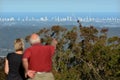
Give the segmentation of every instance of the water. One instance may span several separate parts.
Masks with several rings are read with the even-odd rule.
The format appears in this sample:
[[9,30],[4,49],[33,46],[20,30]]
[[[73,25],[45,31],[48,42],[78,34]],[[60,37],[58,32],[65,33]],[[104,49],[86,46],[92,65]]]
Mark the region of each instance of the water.
[[[59,25],[64,26],[68,28],[72,28],[74,26],[78,26],[78,23],[76,21],[79,19],[84,26],[88,26],[93,25],[97,28],[107,27],[109,29],[108,36],[109,37],[116,36],[120,36],[120,14],[118,13],[74,13],[70,12],[72,13],[0,13],[0,56],[4,56],[9,52],[13,51],[13,41],[17,38],[24,38],[28,35],[38,31],[42,28],[47,27],[47,28],[52,26],[55,25]],[[27,45],[26,47],[30,45],[26,44]]]

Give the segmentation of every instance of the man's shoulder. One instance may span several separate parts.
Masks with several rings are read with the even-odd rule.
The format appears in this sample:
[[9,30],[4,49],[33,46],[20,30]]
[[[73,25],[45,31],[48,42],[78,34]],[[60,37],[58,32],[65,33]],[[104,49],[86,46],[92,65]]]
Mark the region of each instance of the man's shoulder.
[[26,51],[30,51],[32,47],[29,47],[24,50]]
[[55,46],[49,45],[43,45],[46,47],[53,47]]
[[29,47],[24,50],[29,50],[31,48]]
[[[40,44],[42,45],[36,45],[38,46],[37,47],[44,48],[53,47],[55,46],[49,45],[44,45]],[[30,49],[37,46],[31,46],[30,48],[29,46]]]
[[36,49],[36,46],[32,46],[25,49],[25,51],[31,51],[32,50],[41,48],[42,49],[50,48],[54,48],[54,46],[50,45],[38,45]]
[[45,45],[42,47],[47,48],[54,48],[54,46],[50,45]]

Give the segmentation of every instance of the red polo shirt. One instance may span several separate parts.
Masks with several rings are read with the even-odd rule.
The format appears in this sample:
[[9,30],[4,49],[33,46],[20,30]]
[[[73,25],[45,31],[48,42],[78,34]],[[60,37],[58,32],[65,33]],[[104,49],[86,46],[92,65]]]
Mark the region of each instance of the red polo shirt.
[[28,70],[29,68],[29,70],[33,70],[39,72],[50,72],[52,68],[52,57],[54,53],[54,46],[52,46],[48,45],[50,46],[47,45],[35,44],[33,45],[29,48],[26,49],[24,53],[23,58],[27,58],[29,62]]

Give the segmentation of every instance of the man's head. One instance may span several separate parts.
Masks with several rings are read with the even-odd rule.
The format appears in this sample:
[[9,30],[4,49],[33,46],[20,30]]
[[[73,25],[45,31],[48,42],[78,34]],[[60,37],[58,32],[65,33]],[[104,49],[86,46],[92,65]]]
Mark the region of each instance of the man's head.
[[34,33],[33,33],[30,38],[30,43],[33,44],[40,43],[40,38],[38,34]]

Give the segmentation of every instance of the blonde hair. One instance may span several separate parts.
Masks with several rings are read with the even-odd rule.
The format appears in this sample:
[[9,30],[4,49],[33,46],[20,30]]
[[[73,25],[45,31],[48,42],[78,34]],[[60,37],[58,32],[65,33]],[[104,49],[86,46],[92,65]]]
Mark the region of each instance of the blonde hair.
[[15,40],[14,43],[14,47],[15,51],[23,51],[24,49],[24,43],[23,39],[19,38]]

